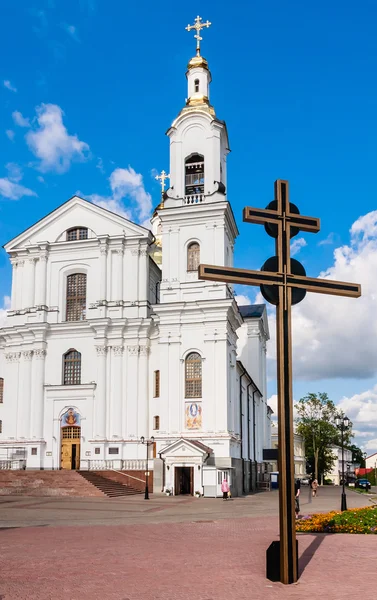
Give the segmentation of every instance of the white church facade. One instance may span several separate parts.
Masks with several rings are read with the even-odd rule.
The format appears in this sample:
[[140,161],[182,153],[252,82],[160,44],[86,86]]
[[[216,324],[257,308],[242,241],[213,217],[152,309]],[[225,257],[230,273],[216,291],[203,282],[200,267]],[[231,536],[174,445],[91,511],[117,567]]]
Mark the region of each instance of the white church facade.
[[0,333],[0,460],[22,458],[27,469],[58,469],[151,471],[155,493],[168,490],[175,494],[199,492],[207,496],[219,495],[222,478],[227,477],[236,496],[254,489],[258,471],[263,470],[263,448],[270,448],[270,411],[266,401],[266,343],[269,337],[265,305],[238,306],[230,285],[198,280],[198,263],[232,266],[237,227],[227,195],[227,158],[229,144],[226,124],[218,119],[209,101],[210,72],[206,60],[198,53],[187,65],[188,100],[168,131],[170,142],[170,184],[154,212],[150,230],[75,196],[5,245],[12,265],[11,307]]

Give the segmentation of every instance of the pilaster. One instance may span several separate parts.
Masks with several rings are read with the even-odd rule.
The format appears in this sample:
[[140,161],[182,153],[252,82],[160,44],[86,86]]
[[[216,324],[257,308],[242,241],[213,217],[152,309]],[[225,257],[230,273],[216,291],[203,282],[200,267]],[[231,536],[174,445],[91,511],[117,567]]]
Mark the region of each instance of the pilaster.
[[44,413],[44,385],[45,367],[46,351],[44,348],[34,349],[32,376],[31,407],[31,429],[32,437],[39,439],[43,439],[44,431],[43,433]]
[[106,391],[107,387],[106,383],[107,367],[106,363],[108,350],[107,346],[101,345],[103,346],[96,346],[97,358],[97,385],[95,395],[95,407],[94,430],[94,436],[103,439],[106,437],[107,424],[106,403]]

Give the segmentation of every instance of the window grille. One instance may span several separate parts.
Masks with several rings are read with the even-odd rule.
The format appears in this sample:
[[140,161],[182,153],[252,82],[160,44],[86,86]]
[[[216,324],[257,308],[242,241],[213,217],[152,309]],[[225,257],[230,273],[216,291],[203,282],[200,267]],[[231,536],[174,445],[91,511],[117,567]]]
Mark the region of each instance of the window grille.
[[77,385],[81,383],[81,353],[73,349],[67,352],[64,356],[63,381],[63,385]]
[[200,263],[200,246],[197,242],[193,242],[188,246],[187,253],[187,271],[197,271]]
[[88,239],[88,230],[87,228],[77,227],[78,228],[73,228],[68,230],[67,233],[67,238],[66,236],[67,241],[72,241],[79,240]]
[[78,427],[69,426],[67,427],[62,428],[62,438],[65,439],[79,439],[81,434],[81,429],[82,428]]
[[198,353],[194,352],[188,355],[185,361],[185,398],[202,398],[202,358]]
[[198,154],[194,154],[187,158],[185,162],[185,195],[188,196],[200,194],[204,194],[204,157]]
[[160,396],[160,371],[158,370],[157,369],[154,373],[154,396],[155,398],[159,398]]
[[86,294],[87,278],[86,274],[80,273],[75,273],[67,277],[66,313],[66,321],[78,321],[85,320],[86,314]]

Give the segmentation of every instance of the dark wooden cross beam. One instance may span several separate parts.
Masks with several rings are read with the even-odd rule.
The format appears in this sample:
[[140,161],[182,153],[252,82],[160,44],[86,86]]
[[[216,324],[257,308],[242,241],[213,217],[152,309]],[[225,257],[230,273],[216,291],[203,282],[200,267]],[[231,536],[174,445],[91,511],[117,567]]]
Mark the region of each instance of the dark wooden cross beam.
[[267,234],[275,238],[276,255],[267,260],[260,271],[256,271],[201,264],[199,268],[199,278],[212,281],[261,286],[261,292],[267,301],[277,306],[276,322],[277,332],[278,417],[279,453],[279,510],[280,532],[280,582],[287,584],[297,582],[297,551],[295,527],[295,504],[293,426],[292,385],[292,361],[291,306],[301,301],[305,296],[307,291],[318,293],[352,297],[359,297],[361,293],[360,285],[329,280],[306,277],[305,268],[296,260],[290,258],[290,241],[299,231],[318,232],[320,228],[319,219],[300,215],[297,207],[289,202],[288,181],[278,180],[275,183],[275,199],[264,209],[245,207],[243,214],[243,220],[251,223],[264,224]]

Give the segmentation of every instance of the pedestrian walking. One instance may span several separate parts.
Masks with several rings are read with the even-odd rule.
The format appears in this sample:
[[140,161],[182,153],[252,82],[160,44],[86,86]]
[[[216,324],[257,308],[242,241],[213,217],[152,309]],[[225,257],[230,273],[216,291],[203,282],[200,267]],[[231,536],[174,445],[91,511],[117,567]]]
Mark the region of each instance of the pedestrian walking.
[[316,498],[318,486],[318,482],[317,479],[314,479],[311,486],[312,488],[312,496]]
[[299,498],[300,494],[300,488],[301,484],[299,479],[296,479],[295,484],[295,510],[296,520],[299,516],[300,508]]
[[229,496],[230,488],[227,479],[224,479],[222,482],[221,486],[221,490],[223,494],[223,500],[227,500]]

